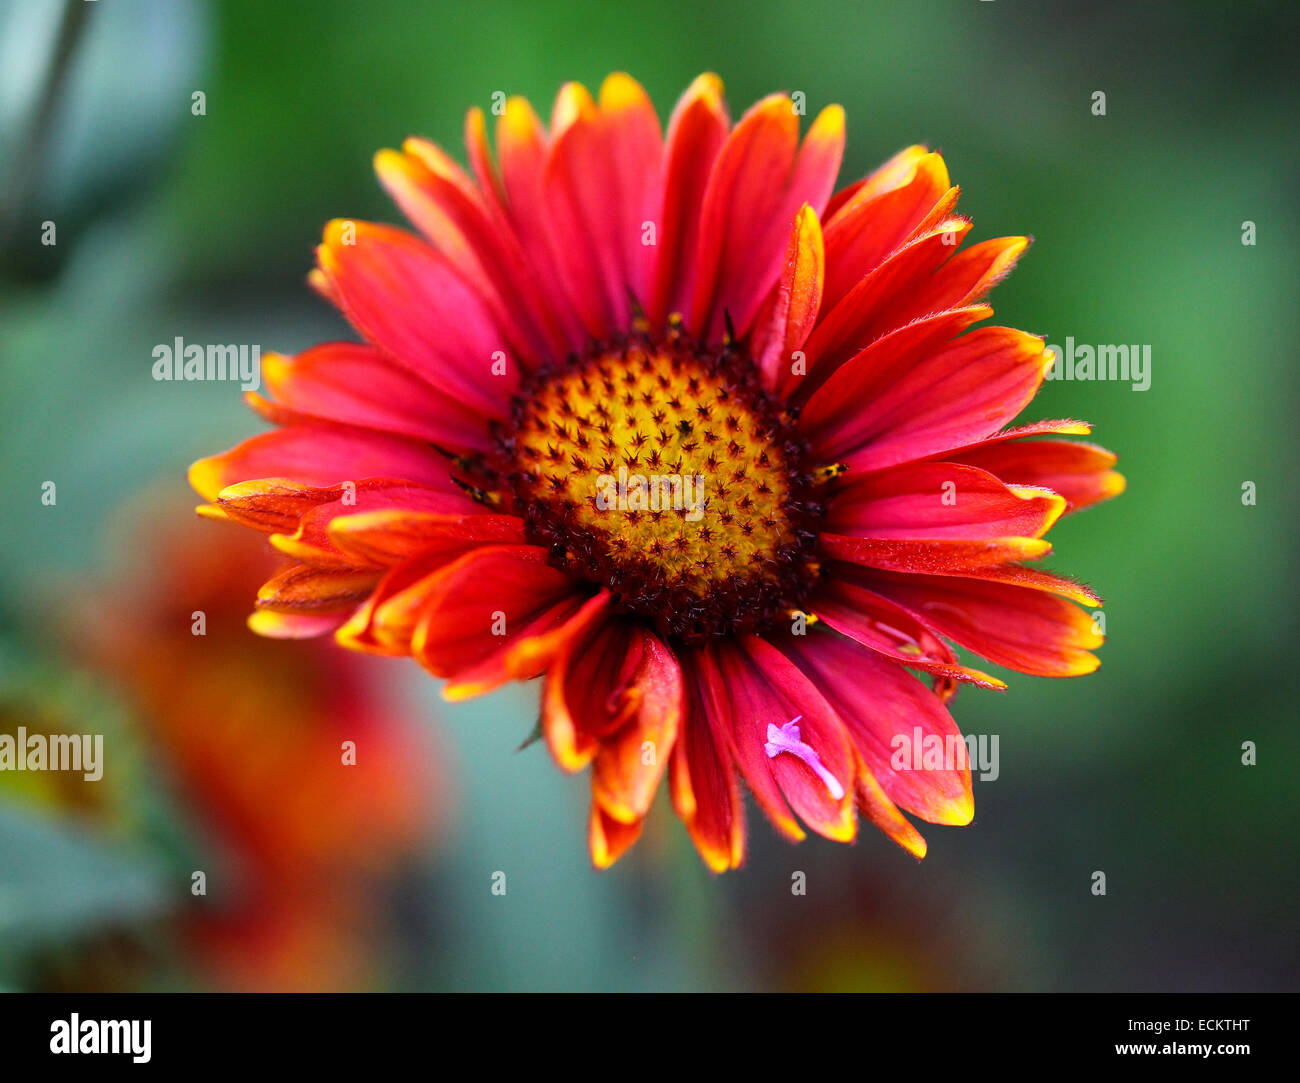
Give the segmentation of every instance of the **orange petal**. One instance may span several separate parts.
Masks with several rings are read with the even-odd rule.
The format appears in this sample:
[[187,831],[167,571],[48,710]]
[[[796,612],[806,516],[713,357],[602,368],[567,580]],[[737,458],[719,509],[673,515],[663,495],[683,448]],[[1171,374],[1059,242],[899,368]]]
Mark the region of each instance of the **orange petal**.
[[728,751],[728,741],[716,696],[702,676],[692,668],[684,668],[688,707],[682,733],[674,747],[669,770],[670,791],[674,807],[706,865],[715,873],[741,866],[745,852],[745,832],[740,788]]
[[347,620],[347,610],[328,614],[284,613],[266,609],[258,609],[247,618],[247,626],[258,635],[270,638],[295,639],[315,637],[333,632]]
[[522,520],[511,516],[488,514],[461,515],[393,508],[340,516],[329,522],[329,538],[344,552],[364,561],[390,565],[418,556],[441,551],[461,551],[477,544],[526,544]]
[[270,541],[275,548],[294,559],[318,565],[376,567],[393,561],[375,561],[367,554],[360,554],[342,549],[334,536],[334,524],[338,519],[351,517],[355,514],[394,509],[410,514],[427,513],[457,518],[464,517],[464,508],[475,507],[464,494],[444,494],[428,488],[385,479],[364,479],[350,488],[332,487],[338,492],[336,498],[316,504],[303,512],[294,531],[272,535]]
[[924,858],[928,849],[925,840],[888,797],[871,771],[864,766],[859,771],[856,781],[856,790],[859,807],[872,823],[900,846],[919,859]]
[[821,300],[825,258],[821,226],[813,209],[805,204],[796,215],[787,250],[784,270],[775,292],[767,324],[762,330],[766,344],[759,347],[757,363],[766,386],[780,395],[800,378],[794,374],[793,356],[804,344],[818,317]]
[[349,649],[387,656],[405,656],[411,653],[411,638],[434,573],[462,554],[458,550],[417,557],[389,569],[382,577],[367,599],[335,633],[336,643]]
[[896,312],[900,324],[936,311],[969,305],[985,298],[998,283],[1009,274],[1032,241],[1030,237],[1006,237],[987,240],[955,254],[920,288],[916,290]]
[[322,569],[304,565],[293,565],[274,575],[258,590],[257,607],[292,613],[301,612],[331,612],[352,607],[363,601],[378,582],[379,576],[369,569]]
[[885,192],[905,185],[915,176],[918,163],[931,153],[926,146],[914,145],[903,149],[867,176],[837,192],[828,203],[822,219],[828,223],[839,215],[844,208],[852,208],[874,199]]
[[877,267],[893,252],[919,233],[948,214],[956,203],[958,190],[950,184],[947,168],[940,153],[925,153],[907,166],[912,172],[905,182],[881,192],[878,186],[866,186],[841,205],[825,227],[827,262],[827,283],[824,303],[828,310],[837,305],[858,282]]
[[608,816],[599,802],[593,799],[589,823],[589,848],[593,865],[602,870],[611,866],[636,842],[642,833],[643,820],[638,819],[630,823],[623,823]]
[[647,630],[639,629],[642,642],[638,664],[623,694],[631,701],[632,713],[628,721],[610,736],[602,740],[593,768],[593,794],[607,814],[615,820],[625,823],[637,821],[648,812],[670,758],[684,711],[684,686],[680,667],[670,649]]
[[575,614],[583,604],[575,580],[546,564],[547,550],[533,546],[479,546],[434,574],[411,639],[412,653],[434,675],[452,679],[443,697],[457,698],[480,693],[508,680],[534,677],[546,668],[542,663],[533,671],[512,660],[511,650],[527,640],[552,631]]
[[602,605],[598,620],[589,622],[581,635],[566,638],[550,663],[542,699],[541,726],[551,753],[561,768],[572,772],[586,766],[599,751],[602,739],[612,736],[634,716],[643,703],[643,693],[633,688],[646,651],[646,631],[638,621],[604,616]]

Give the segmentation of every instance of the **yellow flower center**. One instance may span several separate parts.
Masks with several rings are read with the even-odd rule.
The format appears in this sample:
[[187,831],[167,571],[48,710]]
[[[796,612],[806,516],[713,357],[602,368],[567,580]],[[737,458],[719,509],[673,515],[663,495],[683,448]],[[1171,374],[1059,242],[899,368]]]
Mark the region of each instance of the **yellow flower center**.
[[673,334],[665,343],[635,338],[537,375],[516,401],[513,422],[501,438],[502,467],[531,540],[550,548],[554,565],[611,589],[617,607],[644,615],[662,633],[689,641],[765,627],[797,607],[816,577],[811,523],[820,513],[802,466],[803,448],[778,406],[761,391],[750,359],[729,350],[718,355]]

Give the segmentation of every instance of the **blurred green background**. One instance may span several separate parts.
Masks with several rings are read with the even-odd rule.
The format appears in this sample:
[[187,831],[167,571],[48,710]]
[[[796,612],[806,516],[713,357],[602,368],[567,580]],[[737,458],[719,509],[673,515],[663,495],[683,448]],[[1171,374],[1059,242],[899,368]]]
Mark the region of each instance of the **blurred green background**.
[[[446,706],[414,663],[382,670],[439,740],[439,767],[454,789],[439,842],[416,849],[374,905],[388,932],[370,962],[365,987],[431,989],[1267,990],[1296,987],[1300,966],[1296,824],[1296,442],[1296,5],[1061,3],[998,1],[471,4],[101,1],[9,0],[0,13],[0,420],[4,690],[85,688],[81,719],[122,709],[46,632],[71,580],[118,575],[105,540],[140,491],[164,478],[178,492],[188,463],[260,430],[233,385],[154,383],[151,351],[158,342],[255,342],[288,353],[347,330],[303,283],[322,224],[333,216],[399,220],[370,173],[372,152],[418,133],[461,152],[463,113],[499,91],[529,96],[544,117],[559,83],[626,69],[644,83],[665,119],[678,93],[703,69],[721,73],[734,116],[770,89],[803,90],[810,114],[833,100],[849,112],[844,184],[913,141],[942,149],[978,238],[1032,232],[1036,245],[994,296],[998,321],[1065,342],[1151,344],[1153,385],[1048,383],[1025,417],[1083,417],[1120,457],[1129,492],[1054,528],[1055,563],[1105,596],[1108,639],[1097,674],[1070,682],[1011,675],[1006,695],[964,690],[952,707],[963,732],[1000,734],[1001,777],[976,785],[977,820],[967,829],[925,827],[931,852],[920,865],[869,829],[852,849],[814,838],[796,848],[779,841],[751,808],[751,858],[738,874],[710,877],[663,799],[641,844],[609,873],[591,871],[585,853],[587,778],[562,776],[540,745],[515,753],[536,719],[536,687],[513,688],[473,703]],[[159,918],[190,902],[153,830],[105,843],[92,821],[46,817],[0,785],[0,983],[48,988],[107,937],[157,945]],[[165,823],[185,809],[184,792],[146,813]],[[58,506],[41,506],[41,483],[57,480]],[[807,872],[807,896],[790,894],[794,870]],[[167,781],[144,769],[132,793]],[[494,871],[507,872],[507,895],[490,894]],[[41,245],[42,222],[56,222],[57,245]],[[1091,894],[1093,871],[1107,873],[1107,895]],[[1256,766],[1241,764],[1246,740],[1258,745]],[[1257,505],[1242,505],[1244,481],[1257,485]],[[192,115],[192,92],[205,93],[206,115]]]

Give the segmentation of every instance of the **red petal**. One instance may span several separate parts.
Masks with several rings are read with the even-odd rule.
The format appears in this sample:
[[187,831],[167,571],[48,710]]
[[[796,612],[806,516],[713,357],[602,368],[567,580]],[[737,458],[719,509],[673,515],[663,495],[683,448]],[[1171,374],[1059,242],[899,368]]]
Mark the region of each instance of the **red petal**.
[[547,134],[530,104],[522,97],[510,97],[497,121],[496,136],[503,183],[508,196],[509,216],[537,281],[549,303],[550,311],[563,330],[571,350],[582,351],[588,343],[588,335],[570,300],[552,253],[548,215],[543,178],[548,152]]
[[906,164],[912,175],[906,182],[881,192],[879,186],[867,185],[842,204],[826,224],[827,282],[824,304],[828,310],[837,305],[860,280],[880,265],[889,255],[915,235],[947,215],[956,203],[958,190],[950,185],[947,170],[940,153],[927,153]]
[[888,798],[904,809],[932,823],[964,825],[973,819],[973,796],[968,762],[960,761],[960,767],[927,769],[909,759],[903,762],[912,769],[895,769],[896,752],[903,738],[910,751],[916,729],[923,740],[934,735],[947,747],[963,739],[957,725],[936,695],[898,665],[881,658],[873,652],[837,635],[787,636],[782,647],[815,682],[845,724],[856,749]]
[[867,176],[837,192],[828,203],[822,218],[828,223],[839,216],[843,209],[856,207],[884,193],[909,183],[916,174],[918,163],[931,153],[925,146],[913,145],[899,152]]
[[1059,595],[1086,606],[1100,608],[1103,604],[1100,596],[1088,586],[1070,578],[1043,570],[1024,567],[1015,563],[974,568],[964,568],[943,573],[1028,587]]
[[593,793],[609,816],[628,824],[646,815],[669,759],[685,707],[682,674],[673,653],[637,620],[614,618],[592,624],[587,634],[570,639],[559,652],[548,673],[543,698],[542,725],[548,744],[560,767],[577,771],[594,758]]
[[443,150],[422,139],[407,139],[401,153],[387,149],[375,156],[375,167],[382,184],[409,219],[457,269],[489,306],[498,325],[507,330],[510,343],[522,360],[563,357],[565,343],[541,299],[523,253],[513,235],[475,185]]
[[263,356],[262,373],[268,392],[277,402],[311,418],[391,432],[462,451],[471,450],[486,451],[492,447],[486,419],[366,345],[338,342],[320,344],[292,357],[271,353]]
[[1090,443],[1059,440],[1034,440],[1017,442],[1003,441],[966,451],[956,460],[984,469],[1010,482],[1047,488],[1061,494],[1069,503],[1068,511],[1076,511],[1124,492],[1125,477],[1112,469],[1118,458],[1113,453]]
[[1083,675],[1094,671],[1100,662],[1088,651],[1104,642],[1089,615],[1071,602],[1033,588],[967,578],[906,575],[878,577],[877,590],[909,609],[943,635],[998,664],[1027,673],[1057,677]]
[[826,520],[826,529],[833,533],[873,539],[995,539],[1010,536],[1038,538],[1045,534],[1064,510],[1064,498],[1040,489],[1011,489],[985,470],[951,463],[924,462],[901,465],[853,480],[834,494]]
[[900,324],[942,310],[970,305],[984,299],[997,284],[1010,273],[1031,242],[1030,237],[1006,237],[987,240],[955,254],[920,287],[908,295],[906,302],[896,307],[894,315]]
[[820,544],[826,554],[836,559],[879,569],[916,573],[959,574],[969,569],[1039,558],[1050,552],[1050,545],[1045,540],[1020,537],[1003,537],[984,540],[875,540],[825,533],[820,535]]
[[547,550],[533,546],[483,546],[463,555],[434,575],[412,637],[412,653],[432,674],[452,679],[443,696],[453,698],[482,693],[510,679],[526,679],[542,673],[551,657],[519,656],[533,645],[531,641],[563,626],[581,608],[583,600],[577,593],[578,584],[564,573],[546,564]]
[[620,253],[621,280],[617,284],[625,307],[629,291],[643,306],[651,297],[657,244],[647,244],[646,224],[656,225],[663,198],[664,147],[658,115],[645,90],[626,73],[613,73],[603,81],[598,97],[604,129],[605,152],[611,160],[614,187],[606,193],[599,208],[591,208],[614,218],[614,250]]
[[707,866],[715,873],[738,867],[744,861],[745,833],[740,789],[729,752],[729,739],[715,668],[708,674],[701,671],[694,655],[683,659],[687,708],[682,734],[674,747],[670,768],[670,790],[674,807]]
[[811,603],[811,610],[831,628],[879,654],[911,668],[919,669],[943,680],[959,681],[999,690],[1007,688],[1004,681],[983,672],[959,665],[953,652],[927,624],[910,611],[855,582],[852,568],[836,564],[829,580]]
[[487,135],[485,118],[481,109],[474,107],[467,112],[464,130],[464,138],[468,158],[480,191],[495,220],[504,223],[508,219],[505,211],[506,195],[501,178],[493,163]]
[[727,312],[738,335],[745,335],[760,303],[779,277],[792,218],[805,201],[820,213],[829,197],[842,154],[844,134],[843,109],[828,106],[813,123],[800,149],[798,116],[789,97],[773,94],[753,106],[732,131],[714,163],[703,205],[693,299],[687,321],[688,330],[711,341],[721,337]]
[[661,196],[662,151],[657,117],[644,91],[627,75],[613,75],[602,86],[600,107],[580,84],[567,84],[557,97],[551,144],[543,177],[553,257],[567,291],[592,338],[601,339],[626,328],[629,322],[629,291],[638,298],[649,297],[652,249],[642,243],[643,223],[654,220]]
[[1099,607],[1102,601],[1091,589],[1075,581],[1044,570],[1025,567],[1014,562],[1023,559],[1037,559],[1047,553],[1047,543],[1040,540],[1010,537],[977,542],[938,540],[872,540],[854,539],[839,535],[822,535],[823,547],[828,554],[853,564],[839,564],[837,574],[840,578],[872,589],[875,570],[972,578],[1024,586],[1069,598],[1082,604]]
[[452,481],[447,459],[428,445],[412,439],[330,424],[302,424],[255,436],[222,454],[197,461],[189,469],[189,482],[206,500],[213,501],[229,486],[248,481],[274,479],[288,489],[296,485],[333,486],[347,480],[358,484],[366,478],[402,478],[440,491],[464,496]]
[[826,389],[811,420],[805,414],[801,415],[801,428],[809,435],[814,435],[817,425],[839,421],[845,409],[842,404],[849,402],[858,403],[863,397],[877,393],[877,386],[882,378],[897,371],[908,359],[934,350],[992,313],[992,309],[984,304],[935,314],[882,336],[847,361],[824,357],[808,359],[807,375],[788,391],[790,398],[797,403],[806,402],[818,389]]
[[1050,359],[1040,338],[1007,328],[993,327],[973,330],[935,352],[914,353],[890,361],[889,371],[877,371],[872,382],[879,393],[869,400],[850,403],[847,409],[827,396],[834,390],[830,382],[812,397],[805,414],[816,453],[831,462],[841,458],[855,469],[866,471],[932,455],[941,449],[984,439],[1014,417],[1037,392]]
[[[855,762],[842,723],[806,676],[774,646],[758,637],[744,636],[736,647],[726,642],[717,649],[730,706],[733,749],[739,768],[760,806],[783,832],[796,839],[803,836],[787,809],[786,802],[812,830],[838,841],[849,841],[857,834],[851,793]],[[765,749],[769,723],[779,727],[801,716],[799,724],[803,742],[813,748],[824,766],[845,790],[839,798],[830,793],[826,783],[801,759],[785,752],[770,758]]]
[[653,293],[646,308],[651,328],[660,329],[671,312],[682,312],[691,297],[695,280],[695,264],[703,199],[712,166],[727,135],[730,121],[722,97],[722,81],[711,73],[699,76],[681,97],[670,120],[666,140],[664,193],[658,240],[659,255]]
[[807,343],[806,352],[816,366],[833,370],[877,339],[909,323],[900,310],[917,288],[952,252],[951,244],[958,243],[971,227],[970,220],[962,218],[946,218],[915,237],[855,283],[839,301],[833,303],[828,292],[823,299],[824,316]]
[[423,511],[402,507],[343,515],[330,521],[328,531],[331,541],[342,551],[360,560],[385,565],[393,565],[412,558],[438,552],[462,552],[468,548],[483,544],[526,544],[523,520],[511,516],[484,514],[465,515]]
[[521,374],[519,362],[512,355],[510,338],[498,325],[486,303],[446,259],[425,242],[401,230],[369,223],[335,220],[327,225],[317,256],[348,319],[374,344],[426,381],[491,418],[506,419]]

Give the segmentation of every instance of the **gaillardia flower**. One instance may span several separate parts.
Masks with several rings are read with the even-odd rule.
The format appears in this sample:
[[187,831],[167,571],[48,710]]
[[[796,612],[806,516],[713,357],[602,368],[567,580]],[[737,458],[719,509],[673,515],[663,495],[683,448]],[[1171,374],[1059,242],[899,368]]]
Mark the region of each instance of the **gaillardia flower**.
[[365,339],[264,359],[266,398],[250,392],[251,405],[278,428],[191,468],[207,514],[260,528],[291,562],[261,588],[251,626],[268,636],[332,635],[350,649],[416,657],[459,700],[516,679],[544,677],[540,729],[562,768],[591,768],[590,852],[597,866],[611,865],[635,840],[665,772],[675,808],[710,869],[734,868],[745,856],[741,779],[780,833],[853,840],[859,812],[918,857],[926,844],[902,812],[939,824],[967,824],[974,812],[966,762],[896,770],[891,739],[921,731],[953,748],[961,737],[945,705],[961,682],[1001,689],[1003,681],[959,662],[948,640],[1020,672],[1061,677],[1091,672],[1101,639],[1083,608],[1101,604],[1087,588],[1026,564],[1050,551],[1043,536],[1060,515],[1120,492],[1113,454],[1071,439],[1091,429],[1069,419],[1005,428],[1035,395],[1050,360],[1041,338],[1004,327],[969,328],[992,314],[984,298],[1029,244],[1022,236],[956,249],[969,228],[940,154],[910,146],[869,176],[833,194],[844,142],[843,110],[825,108],[800,142],[800,112],[785,94],[763,98],[732,127],[716,76],[701,75],[678,103],[664,135],[648,96],[628,75],[613,74],[595,98],[575,83],[560,90],[548,129],[518,97],[497,118],[495,160],[480,110],[466,119],[470,176],[439,148],[415,138],[376,157],[378,177],[420,233],[344,219],[328,224],[310,280]]

